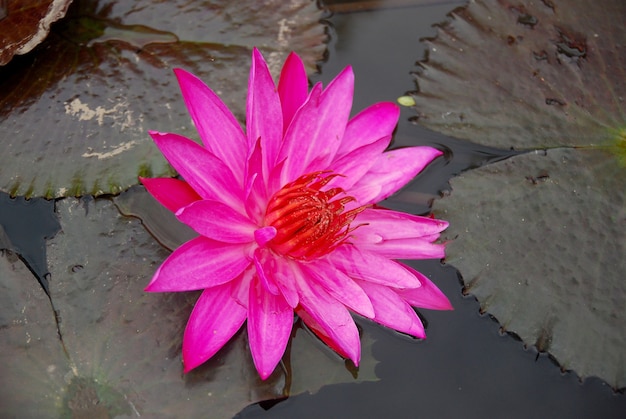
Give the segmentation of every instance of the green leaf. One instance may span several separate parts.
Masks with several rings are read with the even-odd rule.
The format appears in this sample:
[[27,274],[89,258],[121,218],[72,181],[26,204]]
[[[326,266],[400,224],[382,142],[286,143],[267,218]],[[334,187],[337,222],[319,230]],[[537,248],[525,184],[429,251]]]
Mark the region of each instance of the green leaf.
[[6,417],[50,417],[52,412],[57,411],[65,394],[64,378],[71,373],[71,367],[68,362],[59,339],[53,310],[43,288],[34,280],[31,273],[14,253],[0,251],[0,379],[3,387],[0,393],[0,404]]
[[198,233],[185,224],[181,223],[171,211],[160,204],[152,195],[147,192],[143,186],[137,186],[132,187],[113,198],[113,200],[119,211],[124,215],[136,217],[140,219],[143,225],[154,238],[166,248],[172,251],[184,243],[198,236]]
[[623,170],[608,153],[594,150],[552,149],[546,152],[529,153],[467,172],[452,180],[452,194],[435,203],[435,216],[451,221],[444,238],[450,241],[447,248],[447,262],[457,267],[462,274],[468,292],[477,297],[483,310],[495,316],[504,328],[519,335],[524,341],[552,354],[564,368],[574,370],[581,376],[599,376],[616,388],[626,386],[626,282],[624,276],[626,269],[626,177]]
[[419,88],[415,98],[419,123],[437,131],[493,147],[524,149],[563,146],[605,146],[614,144],[618,137],[617,131],[626,127],[626,52],[624,42],[626,35],[623,19],[626,14],[626,2],[619,0],[602,0],[591,6],[584,0],[514,1],[478,0],[451,13],[451,20],[438,28],[437,37],[427,42],[428,54],[416,76]]
[[521,155],[463,174],[451,182],[452,194],[435,203],[436,215],[451,222],[446,235],[449,241],[447,261],[460,270],[468,292],[477,296],[484,310],[495,316],[507,330],[518,334],[526,342],[551,353],[564,368],[573,369],[582,376],[597,375],[616,387],[626,386],[626,287],[624,283],[626,244],[626,143],[625,139],[626,53],[624,49],[626,4],[619,0],[603,0],[590,7],[587,2],[556,0],[550,2],[478,0],[451,13],[451,20],[439,27],[437,37],[428,41],[429,53],[416,77],[420,90],[414,94],[419,123],[438,131],[489,146],[519,149],[549,149]]
[[74,3],[64,19],[55,25],[45,42],[28,55],[19,57],[0,69],[0,121],[2,125],[3,163],[0,167],[0,189],[15,195],[53,197],[118,193],[137,182],[137,176],[170,176],[174,174],[148,136],[147,129],[179,133],[196,139],[196,134],[180,94],[172,69],[180,66],[198,75],[217,92],[240,120],[244,121],[247,83],[252,48],[257,45],[264,54],[275,76],[290,50],[300,53],[310,72],[324,55],[326,37],[323,24],[319,23],[322,11],[310,0],[264,3],[256,1],[236,2],[217,0],[196,2],[143,0],[126,2],[88,0]]

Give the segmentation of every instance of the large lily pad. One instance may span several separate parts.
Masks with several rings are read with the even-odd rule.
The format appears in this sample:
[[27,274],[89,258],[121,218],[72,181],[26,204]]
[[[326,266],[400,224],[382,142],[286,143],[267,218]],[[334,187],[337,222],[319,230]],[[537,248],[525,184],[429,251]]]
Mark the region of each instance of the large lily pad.
[[64,16],[72,0],[5,0],[0,3],[0,38],[0,65],[4,65],[10,61],[15,54],[24,54],[29,52],[46,38],[50,29],[51,24]]
[[185,224],[181,223],[172,212],[160,204],[151,194],[147,192],[143,186],[138,185],[132,187],[113,198],[115,204],[120,212],[124,215],[136,217],[140,219],[143,225],[154,238],[166,248],[173,251],[185,242],[197,237],[198,233]]
[[115,193],[137,183],[137,175],[161,176],[173,173],[146,134],[147,129],[178,132],[192,137],[196,135],[179,92],[172,68],[183,67],[199,75],[223,97],[239,118],[243,121],[251,48],[256,45],[262,50],[275,74],[290,50],[300,52],[310,72],[324,55],[325,28],[319,21],[322,12],[312,0],[301,0],[289,2],[265,1],[236,2],[221,0],[191,2],[184,0],[169,1],[141,0],[132,2],[109,0],[86,0],[73,3],[64,19],[56,24],[43,44],[27,55],[18,57],[0,69],[0,121],[2,128],[3,163],[0,167],[0,189],[15,195],[55,197],[73,195]]
[[437,37],[428,41],[427,60],[421,63],[417,76],[419,91],[414,97],[419,117],[419,123],[438,131],[486,145],[505,148],[532,148],[562,146],[581,146],[613,144],[617,130],[626,126],[626,28],[622,22],[626,12],[626,2],[619,0],[601,0],[592,5],[583,0],[560,0],[542,1],[520,0],[477,0],[451,13],[451,20],[438,28]]
[[[8,260],[0,259],[0,286],[6,299],[0,311],[2,354],[12,359],[3,361],[0,383],[11,390],[6,399],[2,399],[3,413],[23,417],[191,417],[230,417],[249,403],[317,389],[327,383],[354,381],[353,370],[346,369],[342,360],[335,355],[330,356],[309,332],[299,327],[295,328],[290,351],[283,359],[283,363],[267,381],[261,381],[253,365],[245,332],[241,333],[206,364],[186,375],[182,373],[181,344],[183,329],[198,293],[145,293],[143,289],[159,264],[168,253],[143,228],[138,220],[120,215],[111,201],[64,199],[56,204],[63,230],[49,244],[51,306],[34,280],[23,280],[28,273],[15,258]],[[358,380],[374,379],[375,362],[371,354],[371,339],[364,335],[363,362],[358,372]]]
[[54,314],[43,288],[34,280],[32,274],[13,252],[0,251],[0,382],[2,386],[0,393],[0,403],[4,417],[51,417],[51,413],[60,405],[64,395],[64,378],[70,373],[71,369],[59,340]]
[[435,204],[436,215],[450,221],[448,261],[460,270],[469,292],[477,296],[484,310],[494,315],[506,329],[519,334],[525,341],[553,354],[563,367],[576,370],[581,376],[597,375],[616,387],[626,386],[626,289],[624,285],[626,244],[626,135],[626,110],[624,102],[626,95],[626,30],[621,19],[626,13],[626,3],[618,0],[605,0],[591,6],[581,1],[554,1],[548,2],[484,0],[453,11],[452,20],[439,28],[437,38],[429,41],[429,55],[417,76],[419,90],[414,96],[421,123],[433,129],[490,146],[520,149],[549,148],[545,151],[518,156],[462,175],[451,182],[453,193]]
[[[467,172],[451,181],[452,194],[435,204],[437,216],[452,221],[445,235],[450,241],[447,248],[447,262],[457,267],[462,274],[468,292],[474,294],[481,303],[481,308],[495,316],[506,330],[515,332],[526,342],[552,354],[565,369],[573,369],[582,376],[598,375],[615,387],[624,387],[626,383],[626,295],[626,202],[624,195],[624,170],[605,152],[589,150],[556,149],[541,153],[530,153]],[[595,165],[605,177],[597,177],[589,167],[590,163]]]

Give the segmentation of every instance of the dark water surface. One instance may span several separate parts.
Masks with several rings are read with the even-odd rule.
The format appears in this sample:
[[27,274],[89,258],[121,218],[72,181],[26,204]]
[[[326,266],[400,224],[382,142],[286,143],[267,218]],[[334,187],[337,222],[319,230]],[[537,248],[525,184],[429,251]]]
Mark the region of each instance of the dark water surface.
[[46,250],[45,240],[54,236],[60,229],[60,224],[54,213],[54,201],[39,199],[32,199],[28,200],[22,197],[11,198],[8,194],[0,192],[0,249],[10,250],[18,254],[28,268],[38,279],[44,290],[48,293]]
[[[592,377],[582,381],[574,372],[565,372],[546,354],[527,347],[513,336],[501,333],[498,323],[488,316],[479,314],[479,305],[472,296],[463,296],[457,271],[451,266],[442,266],[436,261],[409,263],[431,277],[450,299],[455,308],[453,312],[421,311],[427,327],[428,338],[424,341],[416,341],[363,320],[358,321],[364,332],[374,338],[373,354],[379,362],[375,371],[380,381],[326,386],[317,393],[293,396],[281,402],[254,404],[240,413],[239,418],[476,418],[626,418],[626,395],[615,392],[601,380]],[[423,57],[424,48],[417,40],[435,35],[432,24],[441,21],[459,2],[428,6],[381,8],[363,12],[337,14],[329,19],[333,27],[329,58],[321,67],[322,74],[312,80],[327,83],[348,64],[353,66],[356,76],[354,110],[359,110],[377,101],[394,101],[405,92],[415,88],[410,72],[415,62]],[[448,188],[448,179],[463,170],[506,157],[511,152],[486,148],[440,135],[410,123],[415,111],[404,108],[393,146],[432,145],[447,150],[446,159],[439,159],[404,190],[384,204],[390,207],[414,213],[427,213],[429,200]]]

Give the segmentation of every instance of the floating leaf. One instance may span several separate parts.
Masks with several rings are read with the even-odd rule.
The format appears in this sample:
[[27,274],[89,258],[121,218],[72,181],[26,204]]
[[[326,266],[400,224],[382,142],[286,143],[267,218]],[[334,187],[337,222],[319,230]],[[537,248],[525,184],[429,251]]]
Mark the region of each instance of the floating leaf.
[[14,253],[2,251],[0,255],[0,382],[2,386],[0,393],[0,406],[5,417],[50,417],[50,412],[57,411],[64,396],[64,379],[71,371],[58,336],[54,313],[43,289],[33,278],[31,273]]
[[[20,282],[37,285],[35,281],[20,281],[4,273],[16,269],[0,260],[0,283],[3,293],[2,325],[23,325],[0,328],[3,353],[11,357],[0,378],[3,388],[11,387],[10,395],[23,393],[15,402],[10,398],[2,400],[3,413],[27,417],[38,417],[37,412],[59,412],[60,417],[94,416],[199,417],[211,412],[211,417],[230,417],[249,403],[317,389],[326,383],[354,381],[354,377],[338,357],[328,358],[307,331],[296,329],[296,336],[291,343],[291,357],[284,357],[285,369],[278,368],[268,380],[261,381],[250,357],[246,333],[242,331],[207,363],[188,374],[182,373],[181,346],[183,330],[198,293],[147,293],[142,290],[167,253],[143,228],[138,220],[120,215],[111,201],[65,199],[56,203],[63,231],[49,242],[51,308],[42,290],[35,301],[28,293],[35,293]],[[371,354],[371,341],[364,337],[362,366],[359,370],[359,380],[374,379],[375,362]],[[40,349],[23,349],[28,332]],[[55,317],[59,320],[60,341],[56,331]],[[57,352],[68,354],[59,361]]]
[[180,94],[172,68],[183,67],[203,78],[243,121],[251,50],[254,45],[261,47],[275,75],[289,51],[294,50],[300,53],[310,72],[324,54],[325,27],[319,22],[321,12],[312,0],[301,0],[290,2],[260,1],[235,2],[220,0],[192,2],[184,0],[169,1],[143,0],[128,2],[109,0],[78,1],[69,8],[66,18],[56,24],[45,42],[29,55],[19,57],[0,69],[0,122],[3,128],[3,164],[0,168],[0,189],[15,195],[55,197],[73,195],[116,193],[138,182],[136,176],[169,176],[173,173],[147,135],[147,129],[176,132],[193,137],[197,136]]
[[428,41],[428,56],[417,75],[419,92],[414,96],[419,117],[419,123],[440,132],[495,147],[536,148],[542,147],[606,145],[617,140],[617,130],[626,127],[626,29],[622,21],[626,13],[626,2],[619,0],[602,0],[591,5],[583,0],[521,1],[476,0],[468,6],[457,9],[451,14],[452,20],[440,26],[435,39]]
[[506,330],[515,332],[525,341],[553,354],[564,368],[573,369],[582,376],[597,375],[619,388],[626,385],[626,286],[624,279],[626,268],[626,201],[623,193],[625,186],[623,171],[610,156],[602,151],[559,149],[540,153],[526,154],[468,172],[452,180],[453,193],[436,203],[436,215],[452,221],[445,237],[450,239],[447,261],[459,269],[463,276],[467,290],[479,299],[482,309],[494,315]]
[[4,65],[10,61],[14,55],[26,54],[43,41],[48,34],[51,24],[64,16],[72,0],[12,0],[0,2],[0,10],[5,5],[6,9],[0,11],[0,65]]
[[137,185],[123,192],[114,198],[114,202],[123,215],[132,216],[141,219],[143,225],[163,246],[172,251],[177,248],[185,242],[199,235],[195,231],[185,224],[181,223],[171,211],[160,204],[152,195],[147,192],[143,186]]
[[521,149],[550,148],[547,153],[525,154],[467,173],[452,181],[452,194],[434,205],[438,217],[450,220],[448,261],[460,270],[469,292],[477,296],[484,310],[494,315],[506,329],[519,334],[525,341],[553,354],[563,367],[573,369],[583,376],[598,375],[616,387],[626,386],[626,288],[624,282],[626,243],[626,158],[626,109],[623,101],[626,96],[626,32],[621,18],[626,14],[626,3],[618,0],[605,0],[590,7],[582,1],[518,2],[487,0],[474,2],[453,12],[451,21],[441,26],[435,39],[429,41],[429,55],[417,76],[419,91],[414,95],[420,123],[439,131],[490,146]]

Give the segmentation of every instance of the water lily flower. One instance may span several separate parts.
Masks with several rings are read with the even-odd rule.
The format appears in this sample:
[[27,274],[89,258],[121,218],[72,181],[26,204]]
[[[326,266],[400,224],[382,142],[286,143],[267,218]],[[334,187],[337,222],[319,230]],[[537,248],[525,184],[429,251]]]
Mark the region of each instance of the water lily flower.
[[351,312],[415,337],[425,338],[423,325],[411,306],[433,309],[451,309],[449,301],[428,277],[394,260],[443,258],[444,246],[434,242],[448,223],[440,220],[402,213],[375,206],[408,182],[442,152],[430,147],[415,147],[386,151],[399,117],[399,108],[393,103],[377,103],[350,119],[354,80],[353,70],[348,66],[325,89],[320,82],[310,89],[302,60],[294,53],[288,56],[276,86],[261,53],[254,48],[248,88],[245,132],[221,99],[197,77],[181,69],[175,70],[186,105],[203,144],[173,133],[149,132],[159,149],[184,180],[169,178],[141,178],[148,191],[184,223],[192,227],[200,235],[179,247],[162,264],[145,290],[155,292],[202,290],[185,329],[183,341],[183,367],[186,373],[212,357],[246,322],[252,358],[262,379],[267,379],[283,356],[294,323],[294,311],[319,338],[357,366],[360,359],[360,339]]

